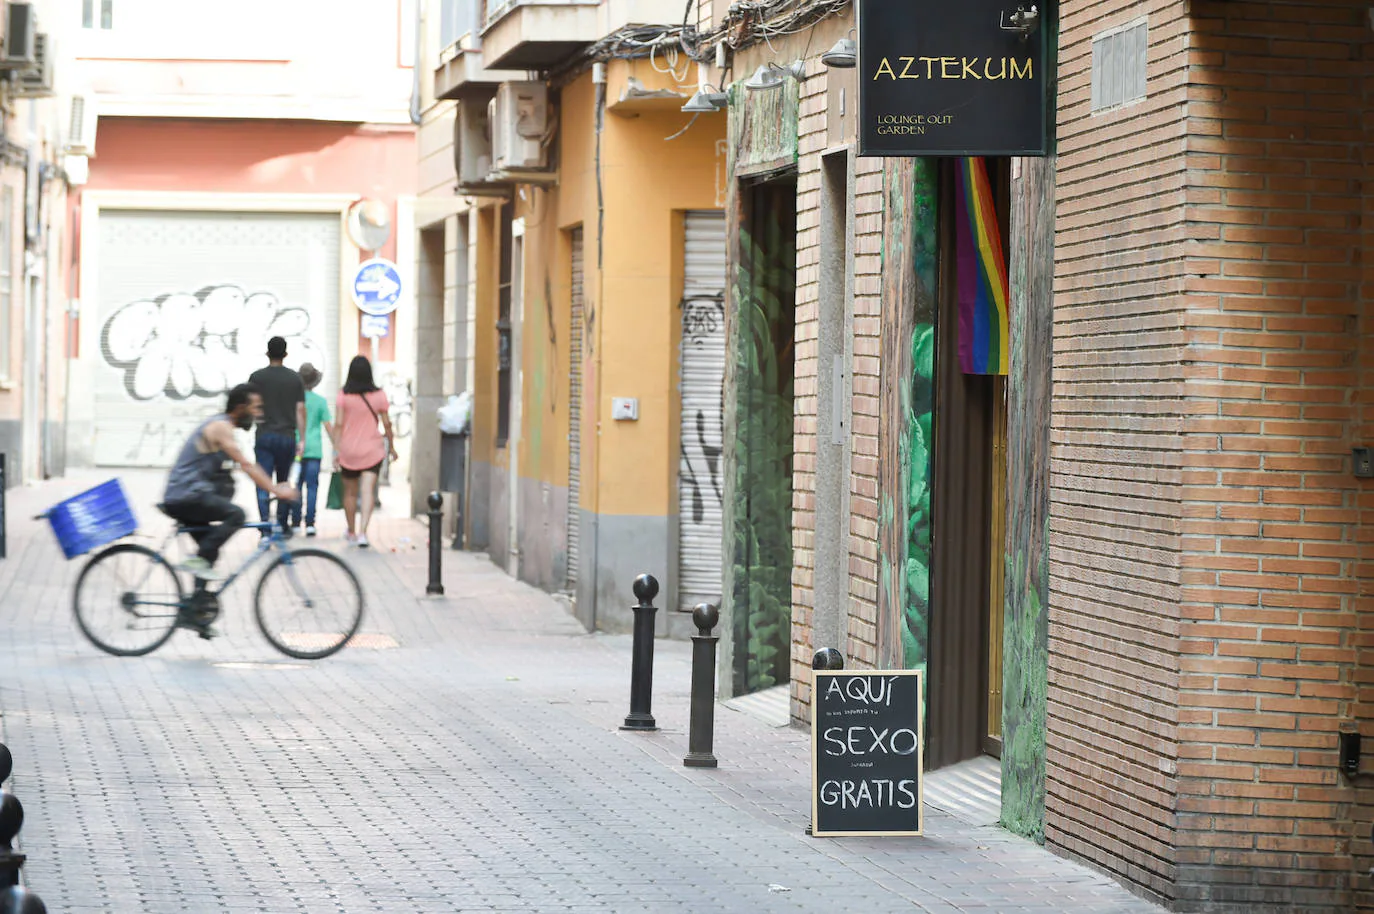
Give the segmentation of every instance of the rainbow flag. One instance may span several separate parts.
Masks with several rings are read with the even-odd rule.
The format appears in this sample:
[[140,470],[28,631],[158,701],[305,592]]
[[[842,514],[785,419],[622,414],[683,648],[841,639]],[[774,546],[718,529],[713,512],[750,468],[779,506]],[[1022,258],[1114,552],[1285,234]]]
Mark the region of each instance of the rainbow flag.
[[998,219],[985,163],[981,157],[964,157],[959,160],[956,176],[957,294],[959,310],[959,357],[962,371],[971,374],[1008,374],[1009,333],[1008,276]]

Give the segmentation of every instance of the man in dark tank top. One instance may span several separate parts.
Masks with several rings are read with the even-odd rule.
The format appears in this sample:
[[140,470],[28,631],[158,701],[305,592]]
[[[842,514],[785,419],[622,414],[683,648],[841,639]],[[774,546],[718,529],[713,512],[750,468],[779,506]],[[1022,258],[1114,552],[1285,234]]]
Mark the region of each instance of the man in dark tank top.
[[186,560],[180,568],[203,580],[217,580],[221,577],[213,568],[221,547],[245,523],[245,511],[233,503],[234,489],[233,470],[236,464],[259,487],[285,501],[295,500],[297,495],[294,487],[273,482],[263,468],[241,452],[234,438],[234,429],[250,430],[262,413],[262,398],[254,384],[240,384],[229,392],[224,413],[207,418],[188,438],[170,472],[161,510],[179,523],[206,528],[191,534],[198,545],[198,554]]

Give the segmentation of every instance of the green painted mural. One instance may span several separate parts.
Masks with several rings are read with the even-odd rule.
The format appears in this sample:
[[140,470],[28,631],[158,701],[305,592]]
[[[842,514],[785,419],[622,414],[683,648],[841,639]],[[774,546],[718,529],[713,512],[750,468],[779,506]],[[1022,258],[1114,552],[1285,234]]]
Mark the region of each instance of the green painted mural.
[[733,343],[734,411],[734,486],[732,537],[733,693],[746,694],[790,680],[792,454],[793,450],[793,367],[796,240],[796,182],[784,181],[741,188],[746,216],[739,228],[739,255],[732,301],[736,308]]
[[928,654],[933,517],[933,466],[937,295],[938,163],[935,159],[893,159],[885,163],[882,338],[882,389],[879,422],[880,530],[878,664],[924,670]]
[[903,463],[906,470],[906,586],[902,632],[904,667],[910,669],[925,669],[929,642],[930,582],[934,520],[932,510],[936,341],[937,171],[935,161],[922,159],[916,163],[912,202],[913,229],[912,267],[916,273],[915,322],[911,346],[911,375],[908,400],[904,405],[909,441]]
[[1008,501],[1003,646],[1003,685],[1002,824],[1009,830],[1043,843],[1045,822],[1048,643],[1048,598],[1049,470],[1053,320],[1054,156],[1023,160],[1021,176],[1013,185],[1010,279],[1012,309],[1010,367],[1008,379]]

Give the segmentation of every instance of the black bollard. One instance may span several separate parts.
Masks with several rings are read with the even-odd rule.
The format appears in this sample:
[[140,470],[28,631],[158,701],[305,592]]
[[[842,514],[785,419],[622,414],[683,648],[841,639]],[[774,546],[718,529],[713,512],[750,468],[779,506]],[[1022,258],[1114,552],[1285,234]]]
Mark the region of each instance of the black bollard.
[[693,608],[692,617],[700,633],[692,637],[693,645],[689,737],[689,750],[683,761],[685,767],[717,768],[717,760],[713,753],[713,730],[715,691],[716,645],[719,638],[710,633],[719,620],[719,610],[711,604],[702,603]]
[[[812,666],[813,670],[839,670],[844,669],[844,656],[839,650],[832,648],[823,648],[814,653]],[[804,832],[808,835],[813,834],[813,824],[809,822]],[[812,705],[814,715],[814,691],[813,689]]]
[[839,650],[832,648],[824,648],[815,652],[812,665],[813,670],[837,670],[844,669],[844,659],[842,654]]
[[[13,841],[21,829],[24,817],[22,805],[15,795],[0,789],[0,914],[46,914],[46,907],[38,896],[20,885],[20,870],[26,859],[25,855],[14,850]],[[0,783],[8,778],[12,769],[12,757],[7,747],[0,743]]]
[[438,492],[431,492],[427,498],[429,525],[429,579],[426,591],[427,595],[443,595],[444,591],[441,572],[442,554],[442,495]]
[[651,713],[655,620],[656,608],[651,604],[659,589],[658,581],[651,575],[643,573],[634,580],[633,592],[639,603],[632,608],[635,616],[633,637],[630,712],[620,729],[626,730],[653,731],[658,729]]

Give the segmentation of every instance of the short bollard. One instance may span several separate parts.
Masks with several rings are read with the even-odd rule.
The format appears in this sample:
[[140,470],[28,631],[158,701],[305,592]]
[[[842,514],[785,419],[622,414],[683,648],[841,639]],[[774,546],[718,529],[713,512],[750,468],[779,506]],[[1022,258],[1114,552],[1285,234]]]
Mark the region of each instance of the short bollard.
[[692,617],[700,633],[692,637],[693,645],[689,737],[689,750],[683,761],[685,767],[716,768],[718,763],[713,753],[713,731],[715,688],[716,646],[718,638],[710,633],[719,620],[719,610],[711,604],[702,603],[693,608]]
[[642,574],[634,580],[633,592],[639,603],[632,608],[634,613],[634,623],[632,656],[630,711],[621,728],[626,730],[653,731],[658,729],[651,711],[655,622],[656,608],[651,604],[659,589],[658,581],[650,574]]
[[442,595],[444,592],[441,569],[443,544],[442,539],[442,495],[438,492],[431,492],[427,498],[429,525],[429,579],[426,591],[426,595]]
[[[812,666],[813,670],[839,670],[844,669],[844,656],[839,650],[832,648],[823,648],[814,653]],[[808,823],[805,832],[808,836],[813,834],[813,823]]]
[[813,670],[837,670],[844,669],[844,661],[843,654],[835,648],[824,648],[815,652],[812,666]]
[[[20,870],[26,859],[24,854],[15,851],[12,843],[23,825],[23,808],[17,797],[5,790],[0,790],[0,914],[46,914],[46,907],[37,895],[20,886]],[[0,783],[8,778],[12,769],[12,757],[7,747],[0,743]]]

